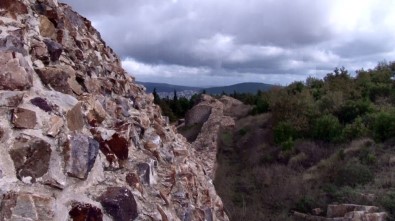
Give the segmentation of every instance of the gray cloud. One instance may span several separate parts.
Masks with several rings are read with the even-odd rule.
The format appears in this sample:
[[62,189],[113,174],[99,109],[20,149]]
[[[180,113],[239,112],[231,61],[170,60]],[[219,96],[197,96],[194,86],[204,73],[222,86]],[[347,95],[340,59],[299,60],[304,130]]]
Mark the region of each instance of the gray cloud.
[[[324,0],[320,1],[308,0],[249,0],[245,1],[205,0],[132,0],[116,0],[112,1],[102,0],[62,0],[74,7],[76,11],[92,20],[95,27],[101,32],[104,39],[123,58],[125,67],[140,80],[169,82],[173,83],[175,76],[180,84],[205,84],[202,79],[216,85],[245,81],[262,80],[271,83],[285,84],[313,74],[320,76],[338,66],[344,66],[350,68],[369,68],[382,59],[395,60],[395,45],[393,41],[395,34],[393,27],[395,23],[395,3],[390,0],[377,1],[373,0],[362,1],[352,0],[345,2],[341,0]],[[188,82],[193,78],[195,82]]]

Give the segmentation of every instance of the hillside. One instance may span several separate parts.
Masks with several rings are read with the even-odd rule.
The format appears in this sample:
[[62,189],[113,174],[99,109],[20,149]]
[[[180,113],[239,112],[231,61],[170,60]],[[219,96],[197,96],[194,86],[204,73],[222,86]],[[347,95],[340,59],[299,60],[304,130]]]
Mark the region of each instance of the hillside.
[[248,116],[235,121],[234,127],[225,127],[219,133],[217,161],[218,165],[214,183],[232,220],[246,220],[297,221],[342,220],[364,221],[369,220],[395,220],[395,182],[392,176],[395,156],[394,142],[395,136],[395,85],[392,77],[395,72],[395,62],[378,64],[374,69],[358,71],[356,76],[352,77],[345,68],[335,69],[333,73],[329,73],[322,79],[309,78],[304,82],[295,82],[284,88],[276,88],[258,96],[268,104],[267,113]]
[[138,82],[146,87],[148,93],[152,93],[155,88],[158,93],[163,92],[169,93],[170,96],[176,89],[177,92],[184,91],[193,91],[200,92],[205,91],[209,94],[220,94],[224,92],[227,94],[231,94],[235,92],[240,93],[248,93],[255,94],[258,90],[262,91],[267,91],[274,87],[275,85],[253,82],[249,82],[231,85],[227,86],[211,87],[192,87],[176,85],[162,83],[142,82]]
[[201,91],[204,89],[197,87],[192,87],[176,85],[169,84],[163,83],[142,82],[141,82],[137,82],[137,83],[142,85],[147,88],[146,89],[147,93],[152,93],[155,88],[158,93],[161,92],[173,93],[174,91],[175,90],[179,92],[180,91],[188,91],[186,90],[195,91]]
[[254,94],[258,92],[258,90],[263,91],[261,92],[267,91],[274,87],[274,85],[267,84],[263,83],[247,82],[246,83],[242,83],[233,85],[219,87],[215,87],[205,88],[206,93],[211,94],[220,94],[224,92],[227,94],[231,94],[235,92],[240,93],[250,93]]

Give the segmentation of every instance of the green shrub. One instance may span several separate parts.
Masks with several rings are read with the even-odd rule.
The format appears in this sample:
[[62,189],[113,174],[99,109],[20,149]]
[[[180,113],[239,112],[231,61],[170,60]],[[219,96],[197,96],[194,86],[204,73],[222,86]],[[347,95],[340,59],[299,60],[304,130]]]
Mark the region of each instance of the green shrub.
[[222,143],[227,146],[231,146],[233,142],[233,137],[231,133],[226,131],[220,134],[220,138]]
[[253,116],[254,115],[263,113],[268,112],[269,108],[269,104],[267,100],[265,100],[262,98],[258,98],[256,102],[255,106],[252,111]]
[[335,116],[331,115],[326,115],[317,119],[315,122],[312,133],[314,137],[314,138],[328,142],[338,140],[342,132],[342,129],[340,124],[338,120]]
[[377,160],[376,156],[372,150],[368,147],[364,147],[361,151],[359,155],[359,159],[362,164],[367,165],[372,165],[376,164]]
[[342,132],[343,133],[342,136],[345,140],[351,140],[356,138],[360,138],[366,136],[369,132],[368,128],[365,125],[362,119],[363,118],[357,117],[353,123],[349,124],[346,125]]
[[245,128],[243,128],[239,130],[238,133],[239,135],[243,136],[247,134],[248,130]]
[[325,184],[324,184],[322,188],[325,192],[331,201],[335,201],[340,203],[344,203],[355,202],[356,198],[358,198],[358,194],[359,195],[355,189],[356,188],[348,187],[350,186],[339,187],[333,184],[327,183]]
[[309,197],[304,196],[296,203],[295,208],[296,211],[304,213],[311,213],[312,210],[314,206],[314,200]]
[[389,192],[383,197],[379,200],[380,203],[383,208],[389,213],[389,217],[391,221],[395,220],[395,192]]
[[390,138],[395,136],[395,115],[394,113],[384,112],[380,112],[375,116],[373,128],[374,134],[376,140],[383,141]]
[[364,185],[372,181],[374,177],[372,172],[368,166],[360,164],[359,162],[350,162],[345,165],[345,166],[341,168],[337,171],[337,175],[334,180],[336,185],[341,186],[347,186],[354,187],[358,185]]
[[350,123],[354,121],[358,116],[361,116],[372,111],[371,103],[369,101],[365,101],[361,100],[355,101],[350,100],[341,106],[337,112],[336,110],[336,114],[341,122],[344,123]]
[[280,121],[274,129],[274,139],[276,144],[281,144],[284,142],[289,141],[289,139],[293,140],[295,136],[296,132],[292,125],[288,122],[282,121],[281,123]]
[[289,136],[288,140],[285,141],[280,144],[282,149],[282,151],[292,151],[294,146],[294,141],[291,136],[290,138]]

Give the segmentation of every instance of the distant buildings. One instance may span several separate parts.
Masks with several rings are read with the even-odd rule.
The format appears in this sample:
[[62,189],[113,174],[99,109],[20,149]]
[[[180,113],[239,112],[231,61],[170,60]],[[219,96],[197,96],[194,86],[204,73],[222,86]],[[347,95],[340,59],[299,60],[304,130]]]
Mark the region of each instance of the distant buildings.
[[[177,91],[177,97],[179,98],[184,97],[188,99],[189,99],[194,95],[200,93],[200,91],[198,90],[184,90],[182,91]],[[158,92],[159,97],[163,99],[164,98],[166,98],[173,99],[174,95],[174,92]]]

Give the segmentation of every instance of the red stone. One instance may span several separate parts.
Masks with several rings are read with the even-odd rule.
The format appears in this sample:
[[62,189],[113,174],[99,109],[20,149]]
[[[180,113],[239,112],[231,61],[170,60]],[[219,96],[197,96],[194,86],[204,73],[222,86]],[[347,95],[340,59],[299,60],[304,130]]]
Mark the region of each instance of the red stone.
[[138,217],[137,204],[132,193],[129,189],[121,187],[109,187],[106,192],[101,195],[99,199],[104,209],[108,214],[112,216],[114,220],[121,221],[131,221]]
[[74,221],[101,221],[103,220],[103,216],[102,211],[98,208],[92,205],[88,204],[79,203],[75,203],[72,205],[72,209],[69,212],[70,218]]

